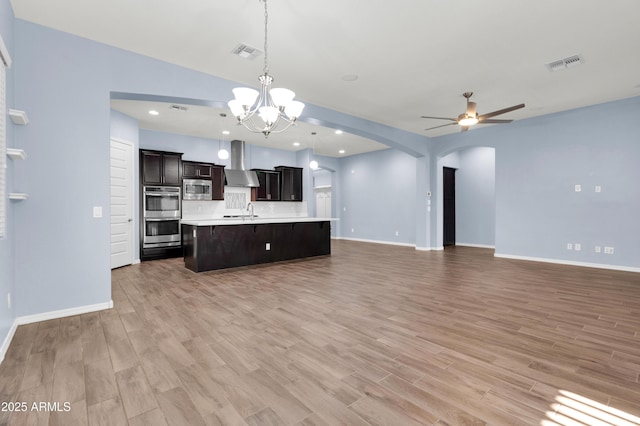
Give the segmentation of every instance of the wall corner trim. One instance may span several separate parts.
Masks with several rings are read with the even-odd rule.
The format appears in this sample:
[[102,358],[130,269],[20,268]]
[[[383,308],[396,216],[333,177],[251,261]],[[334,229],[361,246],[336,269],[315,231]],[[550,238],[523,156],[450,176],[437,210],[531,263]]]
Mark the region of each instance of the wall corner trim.
[[12,59],[11,58],[8,50],[1,36],[0,37],[0,61],[7,67],[5,68],[10,68],[12,63]]
[[114,308],[113,299],[108,302],[82,306],[54,311],[24,316],[16,317],[11,327],[0,348],[0,363],[3,361],[7,351],[14,336],[18,326],[37,322],[77,315]]

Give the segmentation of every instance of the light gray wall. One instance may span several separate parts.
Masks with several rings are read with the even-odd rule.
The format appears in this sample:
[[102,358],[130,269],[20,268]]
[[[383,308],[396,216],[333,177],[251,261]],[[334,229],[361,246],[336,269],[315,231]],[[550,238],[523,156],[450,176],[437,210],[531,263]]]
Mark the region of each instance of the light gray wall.
[[[432,139],[434,159],[441,158],[452,152],[468,147],[486,146],[495,148],[496,216],[495,246],[497,255],[514,256],[601,265],[609,267],[640,268],[640,223],[637,219],[640,214],[640,169],[637,165],[640,155],[640,121],[636,120],[640,112],[640,96],[619,101],[513,122]],[[615,247],[614,255],[595,253],[595,245]],[[437,234],[442,222],[432,224],[432,246],[438,246]],[[567,243],[580,243],[583,249],[579,252],[566,250]],[[577,194],[573,189],[576,184],[582,185],[583,191]],[[602,193],[595,193],[594,189],[597,184],[602,187]],[[440,182],[431,189],[439,193]],[[437,176],[437,170],[431,170],[432,176]]]
[[[217,154],[221,143],[217,140],[163,132],[140,129],[140,148],[183,153],[183,160],[209,162],[230,167],[230,159],[223,160],[219,159]],[[245,144],[245,169],[258,168],[271,169],[276,166],[283,165],[296,166],[296,153],[291,151],[267,148]],[[229,151],[229,145],[226,141],[221,144]]]
[[456,244],[464,245],[495,246],[495,149],[487,147],[475,147],[459,151],[459,168],[456,173]]
[[[15,308],[9,309],[7,303],[7,294],[11,293],[14,307],[16,302],[15,297],[15,265],[14,246],[16,237],[15,230],[15,210],[18,203],[8,200],[8,193],[15,191],[25,192],[23,185],[16,187],[14,176],[16,168],[24,165],[14,165],[12,160],[7,158],[6,178],[7,182],[5,201],[6,207],[6,227],[5,236],[0,239],[0,347],[2,347],[14,321],[15,313]],[[8,0],[0,0],[0,35],[12,58],[14,60],[13,35],[13,11]],[[7,70],[6,83],[6,108],[20,108],[14,101],[13,91],[14,71],[13,67]],[[15,144],[14,135],[14,126],[7,116],[6,127],[7,147],[20,147]]]
[[341,234],[342,238],[352,238],[406,244],[415,244],[416,190],[416,158],[395,149],[388,149],[349,157],[340,160],[340,190],[341,198],[339,207]]

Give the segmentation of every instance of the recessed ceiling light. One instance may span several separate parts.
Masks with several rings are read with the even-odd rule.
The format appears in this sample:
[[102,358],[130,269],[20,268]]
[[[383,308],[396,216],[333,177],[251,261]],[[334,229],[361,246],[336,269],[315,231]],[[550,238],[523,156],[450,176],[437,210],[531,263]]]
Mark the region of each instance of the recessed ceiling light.
[[346,74],[342,76],[342,80],[347,82],[356,81],[359,77],[358,75],[354,74]]
[[342,134],[343,132],[344,131],[337,129],[339,130],[335,130],[335,134]]
[[231,132],[227,130],[223,130],[222,133],[222,134],[227,135],[231,134],[229,133]]
[[156,116],[159,115],[159,112],[155,110],[150,110],[147,112],[151,115],[152,115]]
[[343,149],[339,150],[340,155],[341,154],[344,154],[346,152],[344,151],[346,150]]
[[300,143],[298,142],[294,142],[293,145],[296,146],[300,146]]

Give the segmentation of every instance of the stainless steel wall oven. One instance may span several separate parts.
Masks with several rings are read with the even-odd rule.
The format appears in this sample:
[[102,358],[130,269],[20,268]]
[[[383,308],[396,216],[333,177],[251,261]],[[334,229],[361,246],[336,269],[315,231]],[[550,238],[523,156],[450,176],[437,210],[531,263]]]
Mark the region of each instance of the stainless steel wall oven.
[[180,223],[181,213],[181,187],[159,186],[144,186],[142,195],[143,199],[143,248],[153,248],[179,246],[181,245],[181,227]]

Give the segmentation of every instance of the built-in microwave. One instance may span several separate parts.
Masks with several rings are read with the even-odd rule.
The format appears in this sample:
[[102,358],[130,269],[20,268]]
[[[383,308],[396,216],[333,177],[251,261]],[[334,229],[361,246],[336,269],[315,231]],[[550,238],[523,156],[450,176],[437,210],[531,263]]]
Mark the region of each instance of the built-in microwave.
[[194,179],[183,179],[183,200],[212,200],[212,180]]

